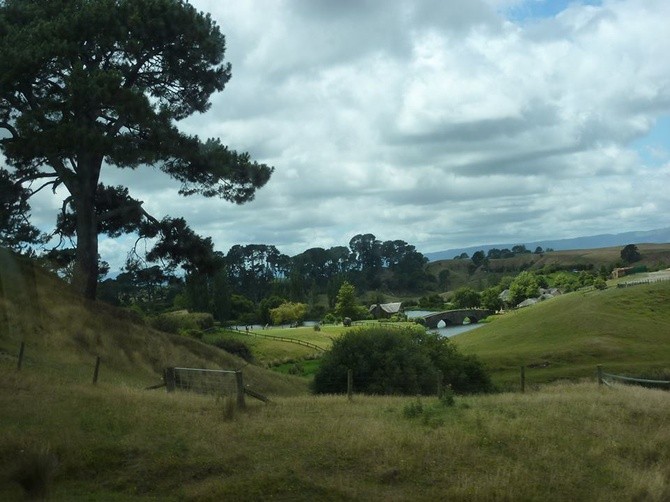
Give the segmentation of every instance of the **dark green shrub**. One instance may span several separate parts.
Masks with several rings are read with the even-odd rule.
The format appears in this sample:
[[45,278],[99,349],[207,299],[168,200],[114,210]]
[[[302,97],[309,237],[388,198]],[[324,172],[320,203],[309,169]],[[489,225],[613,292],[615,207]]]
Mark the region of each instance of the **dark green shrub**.
[[330,351],[325,354],[313,381],[313,390],[318,393],[344,393],[347,389],[347,369],[353,370],[354,391],[369,394],[434,394],[437,390],[436,385],[438,372],[442,373],[443,385],[448,386],[456,393],[472,393],[493,391],[493,387],[489,376],[480,362],[473,356],[462,356],[450,340],[417,326],[401,327],[375,325],[349,331],[335,341]]
[[455,395],[451,387],[447,387],[442,393],[439,397],[440,404],[445,407],[450,407],[454,406],[455,402]]
[[603,290],[607,288],[607,285],[605,281],[601,278],[598,278],[594,280],[593,285],[596,289],[601,290]]
[[369,394],[426,394],[435,391],[436,371],[428,357],[419,347],[413,334],[414,329],[410,328],[399,329],[394,327],[374,326],[354,329],[335,340],[330,351],[325,354],[320,367],[314,378],[314,390],[318,393],[342,393],[347,391],[347,370],[352,369],[354,377],[354,391]]
[[156,329],[171,333],[177,333],[181,331],[197,330],[202,331],[214,326],[214,319],[211,313],[193,313],[183,310],[181,311],[169,312],[158,315],[154,317],[150,320],[150,325]]
[[200,330],[205,330],[214,327],[214,318],[212,314],[208,313],[193,313],[191,315],[196,322],[197,326]]

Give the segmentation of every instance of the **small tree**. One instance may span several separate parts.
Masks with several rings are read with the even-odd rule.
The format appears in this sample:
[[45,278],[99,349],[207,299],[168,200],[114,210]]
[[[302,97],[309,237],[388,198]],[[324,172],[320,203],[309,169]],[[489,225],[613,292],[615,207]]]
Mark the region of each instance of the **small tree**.
[[480,265],[485,265],[487,260],[485,254],[483,250],[480,250],[473,253],[471,260],[474,266],[477,267],[482,266]]
[[632,244],[628,244],[621,250],[620,255],[621,258],[626,264],[630,264],[641,260],[641,255],[636,245]]
[[462,287],[455,291],[451,301],[455,308],[475,308],[479,306],[481,302],[480,294],[472,288],[466,287]]
[[307,305],[303,303],[286,302],[270,310],[270,314],[273,324],[277,325],[285,323],[295,323],[300,322],[303,320],[308,309]]
[[526,271],[519,273],[510,286],[511,301],[514,306],[529,298],[533,298],[537,296],[539,291],[539,283],[537,278],[533,273]]
[[503,307],[503,302],[499,296],[501,292],[500,287],[491,287],[493,288],[488,288],[481,293],[481,305],[486,309],[497,311]]
[[334,310],[336,315],[341,318],[348,317],[354,319],[358,317],[358,310],[356,304],[356,291],[354,286],[348,282],[346,280],[340,288],[337,297],[335,308]]

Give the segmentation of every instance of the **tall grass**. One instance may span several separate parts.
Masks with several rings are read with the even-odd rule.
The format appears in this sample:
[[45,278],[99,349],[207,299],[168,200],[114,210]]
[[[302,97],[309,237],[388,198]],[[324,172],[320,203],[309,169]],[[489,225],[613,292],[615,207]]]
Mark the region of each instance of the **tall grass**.
[[406,415],[405,411],[417,398],[355,396],[351,403],[343,396],[276,398],[270,406],[250,401],[247,410],[235,410],[231,419],[217,399],[180,393],[150,392],[115,386],[60,384],[43,380],[38,374],[5,369],[0,372],[0,498],[10,500],[23,493],[20,486],[9,474],[16,453],[25,443],[48,444],[60,462],[52,486],[53,498],[63,500],[152,497],[168,500],[256,500],[260,499],[321,500],[463,500],[666,500],[670,495],[670,430],[667,426],[670,402],[663,391],[622,387],[601,389],[594,383],[557,384],[537,392],[456,398],[452,406],[441,405],[436,399],[422,398],[422,409],[431,411],[427,420]]

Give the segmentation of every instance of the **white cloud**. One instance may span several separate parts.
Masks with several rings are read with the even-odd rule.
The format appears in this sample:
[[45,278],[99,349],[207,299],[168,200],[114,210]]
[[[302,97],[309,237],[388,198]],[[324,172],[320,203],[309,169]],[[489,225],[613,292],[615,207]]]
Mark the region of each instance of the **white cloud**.
[[228,57],[233,66],[233,78],[207,114],[184,121],[183,128],[202,137],[216,136],[235,149],[249,151],[255,159],[275,166],[276,172],[252,203],[238,207],[221,201],[177,197],[174,183],[152,170],[107,173],[108,180],[124,181],[155,215],[185,216],[198,232],[212,236],[218,249],[226,252],[233,244],[271,243],[291,255],[313,246],[346,245],[355,233],[373,233],[380,239],[404,239],[425,252],[489,242],[519,242],[667,226],[670,200],[664,189],[670,180],[670,168],[647,166],[631,144],[649,131],[659,116],[670,114],[670,35],[670,3],[665,0],[606,0],[599,6],[572,4],[555,16],[519,21],[505,16],[525,6],[518,0],[361,2],[300,0],[228,2],[193,0],[195,7],[210,12],[227,37]]

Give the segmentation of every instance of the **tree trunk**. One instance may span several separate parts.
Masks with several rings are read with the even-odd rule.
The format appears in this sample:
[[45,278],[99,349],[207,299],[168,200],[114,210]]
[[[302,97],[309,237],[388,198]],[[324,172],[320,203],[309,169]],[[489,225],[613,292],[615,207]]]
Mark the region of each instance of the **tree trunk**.
[[80,160],[76,193],[72,193],[76,215],[76,233],[77,241],[73,283],[76,290],[86,298],[92,300],[96,298],[98,277],[98,237],[97,220],[95,208],[95,199],[100,169],[102,161],[90,160],[88,162]]

